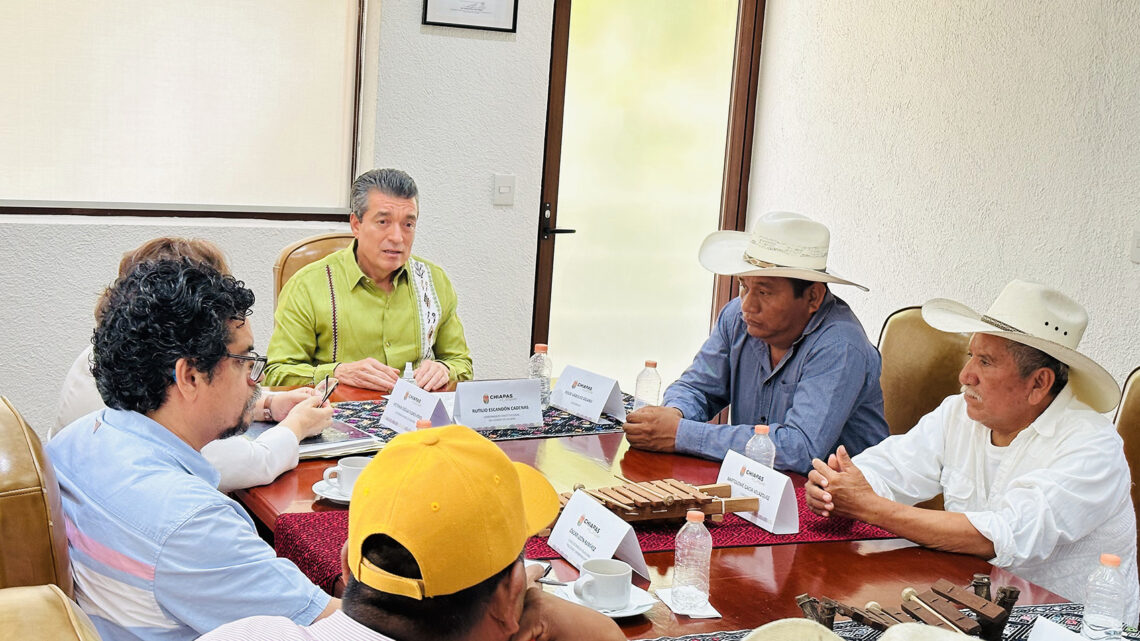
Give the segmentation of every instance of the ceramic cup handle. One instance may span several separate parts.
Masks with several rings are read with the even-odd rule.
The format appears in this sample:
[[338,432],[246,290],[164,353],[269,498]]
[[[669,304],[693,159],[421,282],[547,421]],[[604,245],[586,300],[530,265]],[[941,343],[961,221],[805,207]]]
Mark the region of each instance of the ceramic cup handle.
[[335,486],[339,489],[340,486],[339,481],[339,471],[337,466],[327,468],[324,472],[324,479],[326,482]]
[[583,575],[575,582],[573,587],[575,595],[583,602],[592,606],[596,599],[596,595],[594,583],[594,577],[587,575]]

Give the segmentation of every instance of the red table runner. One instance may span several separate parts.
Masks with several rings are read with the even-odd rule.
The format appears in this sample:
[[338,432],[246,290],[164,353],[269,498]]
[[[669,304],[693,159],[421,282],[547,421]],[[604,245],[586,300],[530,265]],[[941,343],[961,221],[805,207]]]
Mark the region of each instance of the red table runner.
[[[275,529],[275,545],[278,556],[290,559],[316,584],[330,592],[341,571],[340,550],[347,537],[348,511],[324,511],[309,513],[287,513],[278,517]],[[728,514],[720,524],[706,521],[715,548],[815,542],[893,538],[893,534],[880,528],[848,519],[818,517],[807,508],[801,488],[796,488],[796,494],[799,511],[800,532],[796,534],[774,535],[733,514]],[[640,545],[644,553],[673,550],[678,524],[671,523],[662,525],[634,525]],[[560,557],[548,544],[545,538],[533,537],[526,543],[526,557],[533,559],[550,559]]]

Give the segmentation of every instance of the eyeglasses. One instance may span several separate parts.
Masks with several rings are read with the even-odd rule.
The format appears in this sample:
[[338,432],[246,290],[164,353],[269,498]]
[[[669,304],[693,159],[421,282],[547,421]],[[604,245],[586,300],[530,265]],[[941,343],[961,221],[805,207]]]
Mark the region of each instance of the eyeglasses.
[[267,363],[267,356],[258,355],[255,351],[247,355],[242,355],[226,353],[226,356],[239,360],[251,362],[251,367],[249,373],[249,379],[253,382],[259,382]]

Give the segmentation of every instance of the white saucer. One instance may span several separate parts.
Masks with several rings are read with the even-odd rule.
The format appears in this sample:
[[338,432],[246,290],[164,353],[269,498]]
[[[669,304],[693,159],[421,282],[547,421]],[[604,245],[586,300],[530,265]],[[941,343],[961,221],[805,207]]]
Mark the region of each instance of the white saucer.
[[569,601],[595,610],[611,618],[620,618],[633,616],[645,613],[656,605],[658,601],[653,595],[635,585],[631,586],[630,602],[624,608],[617,610],[611,610],[595,608],[577,598],[573,590],[573,584],[559,588],[556,595]]
[[320,480],[312,486],[312,490],[318,497],[339,503],[350,503],[350,497],[341,493],[339,487],[325,480]]

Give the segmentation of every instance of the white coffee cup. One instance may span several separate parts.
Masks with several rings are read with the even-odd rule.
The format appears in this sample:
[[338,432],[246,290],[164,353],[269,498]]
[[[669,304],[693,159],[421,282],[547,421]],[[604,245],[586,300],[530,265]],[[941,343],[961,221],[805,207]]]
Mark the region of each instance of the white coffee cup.
[[340,459],[336,466],[327,468],[324,473],[324,480],[335,488],[346,497],[350,497],[355,483],[362,471],[371,461],[371,457],[353,456]]
[[576,597],[591,608],[602,610],[617,610],[625,608],[630,601],[632,580],[632,569],[630,565],[622,561],[614,559],[591,559],[583,563],[580,576],[575,582],[573,587]]

